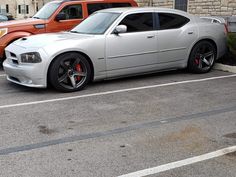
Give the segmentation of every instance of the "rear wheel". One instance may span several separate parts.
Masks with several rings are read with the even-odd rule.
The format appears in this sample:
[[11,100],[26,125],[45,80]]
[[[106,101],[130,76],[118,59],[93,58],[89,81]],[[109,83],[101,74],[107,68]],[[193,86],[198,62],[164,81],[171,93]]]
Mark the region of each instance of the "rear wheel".
[[82,55],[78,53],[67,53],[60,56],[54,61],[49,69],[49,81],[52,86],[58,90],[65,92],[70,92],[77,91],[82,89],[86,86],[89,81],[91,77],[91,69],[89,64],[86,58]]
[[216,49],[214,45],[211,42],[207,41],[201,41],[194,46],[191,52],[188,63],[188,68],[191,72],[198,73],[204,73],[209,72],[212,68],[214,64],[216,57]]

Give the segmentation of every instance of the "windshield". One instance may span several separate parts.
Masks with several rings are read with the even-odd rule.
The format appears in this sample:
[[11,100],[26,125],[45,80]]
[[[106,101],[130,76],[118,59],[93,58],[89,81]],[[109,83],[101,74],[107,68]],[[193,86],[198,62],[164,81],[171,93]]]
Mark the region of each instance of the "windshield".
[[73,29],[70,31],[72,32],[86,34],[101,34],[105,33],[105,32],[114,21],[119,17],[120,13],[114,13],[98,12],[100,13],[96,13],[90,16],[85,20]]
[[48,19],[55,11],[58,7],[59,7],[60,3],[48,3],[42,7],[33,17],[33,18],[42,19]]
[[7,21],[8,19],[6,16],[0,15],[0,21]]

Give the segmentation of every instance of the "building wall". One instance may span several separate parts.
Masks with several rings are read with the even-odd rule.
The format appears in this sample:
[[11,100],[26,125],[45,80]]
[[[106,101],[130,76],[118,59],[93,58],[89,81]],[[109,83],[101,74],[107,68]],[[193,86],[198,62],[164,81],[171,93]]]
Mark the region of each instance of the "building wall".
[[[8,4],[9,10],[8,14],[11,14],[14,18],[19,19],[21,19],[31,17],[37,12],[37,9],[40,9],[43,5],[44,4],[48,2],[50,0],[0,0],[0,8],[2,9],[6,8],[6,4],[7,6]],[[28,13],[23,11],[19,12],[19,6],[20,4],[22,10],[22,7],[26,7],[27,4],[28,8]]]
[[161,7],[170,8],[174,8],[173,0],[135,0],[138,2],[139,6],[150,6]]
[[[192,14],[203,16],[227,16],[236,15],[236,0],[188,0],[188,12]],[[175,4],[175,0],[137,0],[138,4],[141,6],[152,6],[163,7],[174,8]]]
[[[207,15],[216,16],[227,16],[236,15],[236,0],[188,0],[188,12],[194,14],[204,16],[209,16]],[[4,9],[6,6],[6,4],[8,4],[9,10],[9,14],[10,14],[14,15],[12,16],[18,19],[27,18],[32,16],[36,13],[37,9],[37,3],[38,5],[38,9],[39,9],[45,4],[53,0],[0,0],[0,7]],[[135,0],[138,2],[139,6],[152,6],[159,7],[174,8],[175,6],[175,0]],[[29,13],[19,13],[19,5],[25,5],[23,4],[28,5],[29,9]]]
[[204,15],[219,16],[227,16],[236,15],[236,0],[198,0],[189,0],[188,11],[193,14],[198,14],[204,16]]

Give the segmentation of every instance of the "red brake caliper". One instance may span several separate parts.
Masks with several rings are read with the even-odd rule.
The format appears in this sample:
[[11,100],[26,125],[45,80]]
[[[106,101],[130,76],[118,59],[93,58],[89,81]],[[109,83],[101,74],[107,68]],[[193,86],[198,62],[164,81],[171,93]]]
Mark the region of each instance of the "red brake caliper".
[[[78,64],[76,65],[76,69],[78,72],[82,72],[82,69],[80,64]],[[78,81],[81,80],[81,76],[77,76],[77,79]]]
[[195,61],[195,64],[199,65],[199,63],[200,57],[198,56],[197,55],[194,61]]

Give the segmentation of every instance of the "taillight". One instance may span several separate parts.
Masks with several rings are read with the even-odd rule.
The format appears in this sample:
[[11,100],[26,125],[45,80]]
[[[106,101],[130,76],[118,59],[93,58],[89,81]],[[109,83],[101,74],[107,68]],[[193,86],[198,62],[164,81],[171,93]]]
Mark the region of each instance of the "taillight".
[[228,32],[228,28],[227,24],[224,24],[225,30],[224,31],[226,35],[229,31]]

